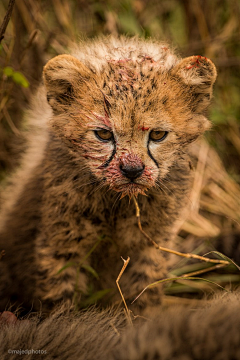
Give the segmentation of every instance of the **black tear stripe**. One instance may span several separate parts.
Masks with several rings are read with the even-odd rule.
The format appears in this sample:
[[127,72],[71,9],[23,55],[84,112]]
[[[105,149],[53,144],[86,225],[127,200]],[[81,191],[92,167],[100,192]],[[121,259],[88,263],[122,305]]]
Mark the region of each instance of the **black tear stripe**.
[[155,158],[153,157],[149,149],[149,143],[148,141],[147,150],[148,154],[151,159],[153,160],[157,167],[158,169],[159,167],[159,165]]
[[104,168],[108,167],[108,166],[114,157],[116,153],[116,144],[117,143],[113,142],[114,148],[111,156],[110,157],[102,166]]

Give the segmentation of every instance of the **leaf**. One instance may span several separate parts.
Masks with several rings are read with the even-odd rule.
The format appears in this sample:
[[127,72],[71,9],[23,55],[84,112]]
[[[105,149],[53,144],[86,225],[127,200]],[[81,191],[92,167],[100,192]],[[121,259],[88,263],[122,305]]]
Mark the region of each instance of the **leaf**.
[[96,248],[99,244],[105,237],[103,234],[102,236],[100,236],[98,241],[97,241],[86,255],[79,263],[75,262],[69,262],[59,270],[57,274],[61,273],[62,271],[71,266],[77,267],[79,272],[80,268],[84,268],[88,271],[94,276],[97,278],[98,278],[98,274],[97,273],[91,266],[84,264],[83,263],[91,254]]
[[240,275],[234,274],[220,274],[218,275],[212,275],[208,277],[208,281],[209,280],[216,282],[216,281],[220,283],[229,283],[231,284],[235,282],[239,283],[240,279]]
[[67,268],[72,266],[75,267],[78,265],[76,262],[69,262],[61,268],[57,273],[58,274],[60,274],[63,270],[67,269]]
[[90,273],[96,278],[99,279],[98,273],[89,265],[85,264],[82,264],[81,267],[85,269]]
[[237,267],[238,270],[240,270],[240,266],[239,266],[231,259],[225,255],[220,252],[216,251],[211,251],[209,252],[203,256],[213,253],[214,253],[218,255],[225,260],[226,260],[228,261],[236,267]]
[[164,294],[166,295],[179,294],[196,294],[205,291],[205,289],[202,289],[194,287],[190,287],[190,286],[186,284],[186,285],[178,283],[174,283],[169,287],[168,287],[164,290]]
[[3,68],[3,73],[7,76],[12,78],[15,83],[20,85],[26,88],[29,87],[29,83],[27,79],[25,77],[21,72],[15,71],[14,70],[12,67],[6,66],[8,67]]
[[13,73],[12,77],[14,82],[26,88],[29,87],[29,83],[23,74],[17,71]]
[[14,72],[13,68],[11,67],[6,67],[3,69],[3,73],[7,76],[9,77],[13,76]]
[[171,275],[174,275],[174,277],[179,276],[192,272],[209,268],[213,267],[211,266],[213,265],[209,263],[205,263],[201,262],[202,263],[196,263],[188,265],[183,266],[173,270],[172,272],[171,270]]
[[106,289],[98,291],[93,294],[87,299],[83,302],[81,304],[82,307],[85,307],[94,304],[99,300],[101,299],[107,294],[113,291],[114,289],[112,288],[108,288],[110,289]]
[[172,281],[183,280],[198,280],[205,281],[209,283],[213,284],[219,287],[223,290],[227,292],[229,292],[229,291],[220,285],[210,280],[204,278],[192,277],[177,277],[173,278],[169,278],[157,281],[151,284],[150,284],[143,289],[139,295],[135,298],[131,304],[132,304],[149,288],[155,286],[158,284]]
[[105,239],[105,235],[101,235],[98,240],[89,251],[79,263],[78,266],[81,267],[83,263],[91,254],[97,247],[101,241]]

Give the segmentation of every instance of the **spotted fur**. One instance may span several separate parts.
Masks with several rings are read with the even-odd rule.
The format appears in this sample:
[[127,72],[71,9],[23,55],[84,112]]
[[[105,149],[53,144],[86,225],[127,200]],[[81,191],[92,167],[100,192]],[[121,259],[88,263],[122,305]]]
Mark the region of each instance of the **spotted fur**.
[[[49,308],[62,301],[71,302],[76,291],[82,299],[89,294],[89,283],[96,290],[111,289],[111,302],[120,299],[114,283],[122,266],[121,256],[132,258],[120,286],[129,302],[147,285],[166,276],[167,257],[150,246],[138,230],[132,196],[138,197],[144,230],[159,244],[170,246],[186,208],[191,185],[192,171],[189,165],[188,145],[211,126],[204,115],[212,94],[212,86],[216,77],[215,67],[210,60],[199,56],[181,60],[166,45],[149,40],[110,37],[80,44],[70,55],[60,55],[49,61],[43,70],[43,82],[33,100],[32,108],[27,115],[32,134],[29,139],[29,149],[23,160],[23,166],[15,175],[2,211],[2,224],[0,238],[0,248],[5,250],[6,254],[1,262],[1,307],[16,301],[22,305]],[[143,295],[135,305],[137,313],[159,305],[161,296],[160,287]],[[98,131],[103,129],[111,134],[111,141],[99,140]],[[152,141],[150,135],[152,131],[159,131],[165,134],[161,141]],[[90,279],[89,265],[97,272],[99,280]],[[102,239],[95,250],[90,250]]]

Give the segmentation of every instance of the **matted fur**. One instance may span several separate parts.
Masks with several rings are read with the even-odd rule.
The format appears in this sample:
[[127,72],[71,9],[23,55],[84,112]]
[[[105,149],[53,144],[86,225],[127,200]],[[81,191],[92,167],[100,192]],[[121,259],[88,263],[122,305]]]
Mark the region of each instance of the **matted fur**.
[[[124,317],[120,315],[116,315],[112,312],[107,310],[100,313],[95,310],[89,310],[86,312],[82,312],[77,315],[72,314],[68,315],[59,308],[50,317],[41,321],[38,315],[33,316],[29,319],[21,320],[11,324],[2,322],[0,317],[0,339],[1,343],[0,352],[0,356],[1,360],[10,359],[43,359],[48,360],[52,359],[71,360],[90,360],[97,359],[115,347],[119,340],[120,334],[124,327]],[[28,350],[27,353],[22,352],[22,354],[9,352],[9,350]]]
[[164,311],[151,322],[134,331],[129,330],[124,335],[120,345],[114,349],[112,356],[106,356],[110,360],[178,360],[223,360],[240,359],[240,334],[239,295],[235,294],[220,297],[213,302],[209,307],[195,310],[181,307],[171,308]]
[[1,360],[19,360],[20,354],[9,354],[7,349],[18,350],[41,350],[46,352],[42,355],[36,354],[22,354],[20,359],[41,359],[48,360],[52,359],[67,360],[173,360],[225,360],[240,359],[240,325],[239,294],[226,295],[226,293],[210,303],[204,308],[195,310],[181,306],[168,309],[160,309],[153,321],[146,321],[143,325],[134,323],[133,328],[125,323],[120,315],[115,315],[109,311],[99,313],[95,310],[89,310],[85,313],[81,313],[77,316],[71,315],[65,315],[58,311],[42,322],[37,317],[28,321],[20,321],[14,325],[0,324],[0,354]]
[[[167,256],[150,247],[138,229],[132,196],[138,196],[144,230],[160,245],[170,246],[185,212],[191,187],[192,175],[188,146],[210,126],[205,114],[212,94],[212,86],[216,77],[215,67],[209,59],[199,56],[180,59],[164,44],[148,40],[109,37],[81,44],[74,50],[73,55],[61,55],[50,60],[44,68],[42,85],[35,96],[27,118],[33,133],[29,140],[29,149],[23,160],[22,167],[13,177],[13,185],[9,187],[1,217],[0,249],[4,249],[6,254],[0,263],[1,289],[0,305],[2,310],[9,303],[19,303],[26,308],[42,305],[45,310],[62,301],[71,302],[74,294],[80,294],[82,299],[88,296],[90,286],[96,290],[111,289],[111,301],[120,300],[114,283],[122,266],[121,256],[132,258],[121,283],[124,294],[131,301],[147,285],[166,276],[167,268]],[[160,287],[147,291],[133,306],[138,312],[150,310],[161,303],[161,292]],[[99,280],[90,279],[89,265],[99,274]],[[103,130],[111,137],[110,141],[101,139],[97,133]],[[103,239],[91,256],[85,257],[101,237]],[[163,134],[161,141],[152,140],[151,133]],[[85,267],[78,273],[78,268],[83,258]],[[71,261],[71,266],[65,267]],[[137,173],[135,178],[130,177]]]

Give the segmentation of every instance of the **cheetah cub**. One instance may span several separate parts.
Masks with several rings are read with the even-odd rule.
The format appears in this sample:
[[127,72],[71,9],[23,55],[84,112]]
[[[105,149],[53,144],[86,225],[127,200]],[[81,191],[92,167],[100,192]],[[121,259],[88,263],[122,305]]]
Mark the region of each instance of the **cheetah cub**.
[[[187,204],[192,178],[188,146],[211,126],[204,115],[212,94],[212,87],[216,77],[216,68],[206,57],[196,56],[180,59],[165,45],[156,41],[122,37],[118,39],[107,37],[78,45],[71,55],[60,55],[49,61],[43,69],[43,82],[32,102],[32,107],[27,116],[31,132],[28,152],[24,155],[22,167],[15,175],[3,208],[0,241],[0,248],[6,251],[1,263],[0,305],[2,309],[7,305],[14,302],[26,307],[40,305],[49,310],[59,302],[71,302],[74,296],[80,297],[80,303],[93,291],[109,289],[108,301],[114,302],[120,298],[114,284],[122,266],[121,256],[132,258],[121,281],[121,289],[130,303],[145,286],[166,276],[168,260],[167,256],[149,245],[137,227],[133,197],[137,197],[140,209],[143,229],[160,245],[170,247]],[[144,293],[130,308],[137,313],[145,313],[161,303],[161,288],[157,287]],[[98,278],[92,277],[93,269]]]

